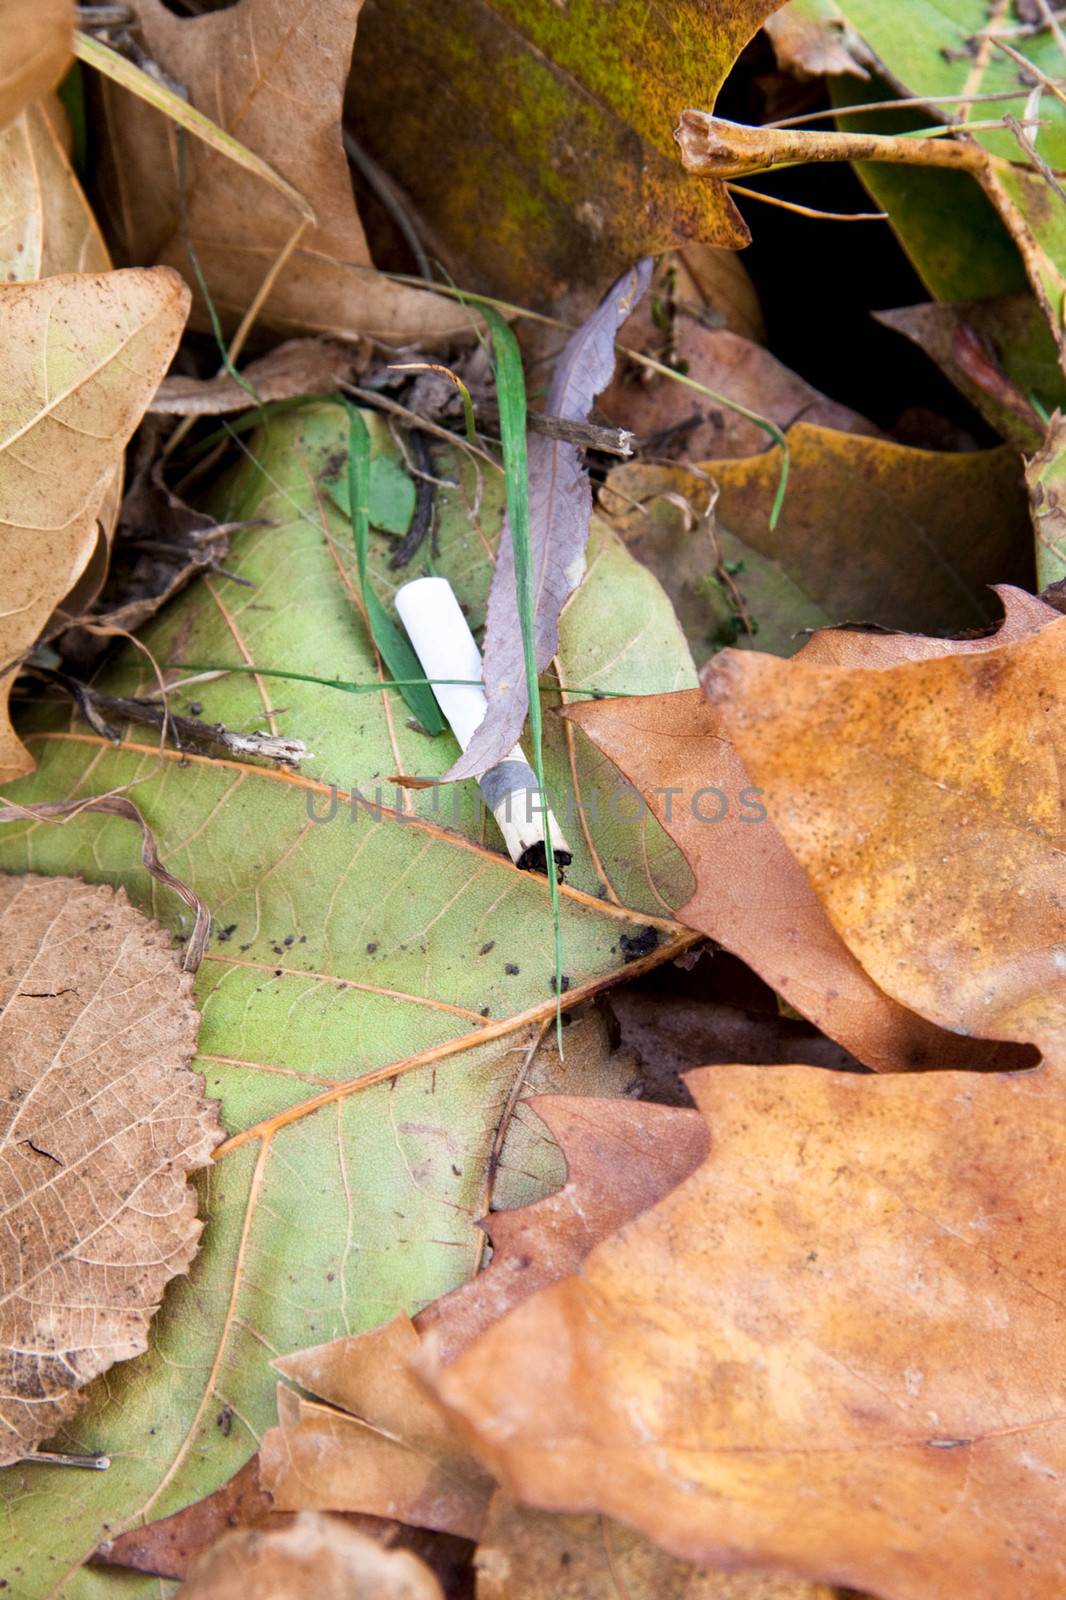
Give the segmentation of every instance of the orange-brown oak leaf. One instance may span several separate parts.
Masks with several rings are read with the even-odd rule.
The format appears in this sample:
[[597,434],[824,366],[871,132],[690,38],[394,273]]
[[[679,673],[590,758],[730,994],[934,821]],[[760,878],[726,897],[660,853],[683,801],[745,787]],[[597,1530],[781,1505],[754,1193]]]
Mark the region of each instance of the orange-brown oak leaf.
[[[761,783],[734,746],[720,707],[695,690],[672,694],[571,706],[565,712],[633,784],[686,855],[697,878],[697,890],[677,915],[742,958],[795,1008],[864,1063],[878,1070],[1015,1065],[1020,1061],[1016,1048],[960,1039],[888,993],[845,944],[781,832],[777,809],[760,793]],[[811,639],[798,659],[838,667],[885,667],[901,661],[946,655],[981,656],[1010,639],[1023,638],[1056,618],[1053,609],[1016,589],[1001,589],[1006,615],[998,634],[953,642],[917,636],[822,630]],[[772,662],[772,658],[738,653],[736,661]]]
[[687,1079],[712,1132],[712,1151],[699,1171],[589,1255],[576,1272],[527,1299],[436,1375],[436,1387],[483,1461],[512,1493],[544,1509],[602,1512],[631,1524],[686,1559],[779,1568],[900,1600],[1053,1600],[1066,1580],[1064,1363],[1066,1246],[1059,1189],[1066,1141],[1066,895],[1061,779],[1066,742],[1062,710],[1066,619],[996,648],[933,656],[871,671],[731,654],[710,675],[719,711],[780,828],[847,944],[902,1005],[918,1006],[961,1035],[986,1031],[1041,1047],[1045,1062],[1034,1071],[860,1076],[795,1067],[707,1067]]

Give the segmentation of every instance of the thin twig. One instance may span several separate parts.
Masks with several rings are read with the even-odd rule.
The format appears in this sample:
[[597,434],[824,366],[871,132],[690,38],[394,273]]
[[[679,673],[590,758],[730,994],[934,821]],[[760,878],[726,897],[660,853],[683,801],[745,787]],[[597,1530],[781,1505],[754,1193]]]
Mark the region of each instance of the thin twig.
[[1008,114],[1004,120],[1020,147],[1061,201],[1066,205],[1066,193],[1054,172],[1025,133],[1021,124],[1012,116]]
[[866,213],[840,213],[823,211],[730,182],[726,186],[729,192],[766,203],[810,219],[848,222],[857,221],[878,221],[887,220],[888,212]]
[[[991,92],[973,95],[933,95],[922,97],[916,96],[828,108],[766,123],[764,127],[772,129],[795,127],[819,121],[831,120],[846,115],[931,107],[941,104],[950,105],[970,104],[1025,99],[1024,90]],[[1025,67],[1031,65],[1018,52],[1012,52]],[[1005,47],[993,35],[993,42]]]
[[32,665],[27,669],[55,684],[69,694],[87,721],[101,737],[118,742],[121,734],[109,723],[108,718],[166,729],[167,736],[178,750],[189,749],[209,755],[258,756],[295,768],[310,755],[302,740],[261,733],[244,734],[226,729],[221,723],[211,724],[192,718],[177,715],[145,699],[118,696],[103,692],[62,672]]
[[1066,93],[1061,82],[1050,77],[1021,53],[1001,38],[992,34],[990,42],[1021,67],[1035,80],[1054,94],[1062,104],[1066,104]]

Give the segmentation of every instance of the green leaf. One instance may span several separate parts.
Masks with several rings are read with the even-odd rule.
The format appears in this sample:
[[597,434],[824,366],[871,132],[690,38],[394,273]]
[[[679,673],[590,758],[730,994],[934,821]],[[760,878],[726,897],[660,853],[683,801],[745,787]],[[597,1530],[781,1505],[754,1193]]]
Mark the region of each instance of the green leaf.
[[[1025,289],[1027,281],[1023,262],[1002,220],[974,178],[962,172],[865,162],[855,164],[855,169],[878,206],[889,214],[890,225],[929,292],[937,299],[951,301],[978,299]],[[847,132],[899,133],[929,125],[930,117],[920,111],[840,115],[837,125]],[[887,85],[837,77],[829,85],[832,104],[843,111],[846,105],[893,98]]]
[[419,662],[405,633],[387,613],[367,573],[369,526],[370,433],[361,412],[349,402],[345,402],[348,420],[347,486],[360,596],[376,650],[426,734],[435,735],[444,731],[446,724],[431,688],[416,681],[421,675]]
[[[416,491],[412,479],[391,455],[383,453],[377,436],[378,428],[371,430],[372,450],[369,473],[368,515],[371,526],[401,537],[408,532],[415,511]],[[326,489],[334,503],[345,515],[349,515],[349,500],[347,471],[325,480]],[[376,443],[378,453],[373,452]]]
[[[202,1070],[236,1138],[201,1183],[205,1236],[191,1275],[168,1291],[147,1356],[113,1369],[57,1449],[108,1452],[115,1463],[106,1475],[17,1467],[3,1473],[4,1535],[0,1574],[20,1596],[89,1600],[159,1594],[157,1585],[78,1568],[100,1539],[210,1493],[248,1458],[274,1415],[272,1356],[416,1309],[470,1275],[480,1246],[474,1220],[485,1210],[491,1148],[532,1032],[554,1015],[552,921],[547,880],[512,867],[471,783],[396,795],[393,772],[443,773],[457,754],[450,734],[431,741],[410,727],[397,690],[353,697],[315,684],[240,674],[175,690],[175,711],[201,701],[204,717],[247,729],[272,722],[315,752],[297,773],[158,751],[141,728],[118,749],[53,708],[22,728],[40,767],[9,794],[23,800],[95,794],[132,781],[165,863],[211,904],[217,934],[197,977]],[[347,446],[347,420],[340,405],[324,402],[273,420],[217,499],[220,516],[270,520],[235,536],[228,566],[255,588],[210,575],[184,594],[144,634],[157,660],[250,662],[359,683],[376,676],[375,655],[357,609],[358,579],[349,526],[322,488]],[[691,892],[689,868],[655,822],[612,803],[617,775],[579,733],[550,716],[545,731],[546,787],[576,854],[559,897],[569,1001],[628,972],[619,938],[656,924],[661,942],[652,959],[667,959],[691,940],[668,916]],[[692,661],[664,592],[603,523],[594,523],[587,578],[563,615],[557,679],[607,690],[651,693],[696,683]],[[144,875],[130,830],[112,819],[84,816],[62,827],[15,823],[0,831],[0,869],[78,873],[124,885],[134,901],[180,929],[182,907]],[[502,511],[502,483],[457,455],[440,466],[459,486],[439,493],[440,562],[476,627],[482,620]],[[103,680],[116,692],[150,691],[154,674],[133,650]],[[387,569],[391,540],[370,535],[367,572],[387,607],[398,578]],[[373,803],[380,784],[385,811],[351,813],[345,794],[357,785]],[[332,822],[312,822],[307,803],[328,813],[331,782],[343,790]],[[585,814],[570,826],[568,796],[577,791]]]

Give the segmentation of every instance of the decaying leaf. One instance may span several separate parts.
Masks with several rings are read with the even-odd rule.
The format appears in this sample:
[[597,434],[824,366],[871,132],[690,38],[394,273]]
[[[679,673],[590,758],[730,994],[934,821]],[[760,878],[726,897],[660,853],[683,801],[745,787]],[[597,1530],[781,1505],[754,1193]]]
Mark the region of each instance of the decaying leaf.
[[30,106],[0,132],[0,189],[4,202],[0,226],[0,282],[28,281],[68,272],[102,273],[112,266],[104,242],[64,148],[62,124],[65,114],[56,98],[49,96]]
[[[889,996],[847,949],[779,832],[777,817],[731,742],[718,709],[694,692],[567,708],[567,714],[639,790],[650,809],[685,852],[697,877],[697,891],[678,916],[740,956],[797,1010],[866,1065],[881,1070],[973,1065],[1011,1065],[1016,1059],[1009,1048],[964,1043]],[[829,659],[835,666],[882,666],[917,657],[986,652],[1004,640],[1023,637],[1053,620],[1057,613],[1026,596],[1003,591],[1007,617],[1000,634],[976,640],[951,641],[830,631],[817,635],[808,648],[815,660]]]
[[[353,350],[322,339],[294,339],[283,343],[243,368],[241,377],[263,404],[297,397],[333,394],[342,382],[351,381],[358,359]],[[213,378],[205,380],[176,375],[165,377],[147,410],[154,414],[189,416],[218,415],[248,410],[251,392],[224,371]]]
[[1044,1066],[1027,1074],[956,1072],[877,1078],[793,1068],[707,1067],[687,1080],[712,1130],[712,1151],[700,1171],[586,1258],[579,1272],[529,1298],[436,1376],[436,1387],[486,1464],[513,1493],[541,1507],[619,1516],[685,1558],[739,1565],[763,1563],[905,1600],[946,1600],[960,1585],[979,1600],[1051,1600],[1062,1588],[1061,1480],[1066,1467],[1066,1435],[1057,1401],[1064,1259],[1056,1184],[1066,1132],[1066,989],[1058,954],[1066,940],[1061,801],[1063,618],[1034,633],[987,651],[933,655],[875,672],[730,653],[711,675],[716,702],[796,856],[848,946],[887,991],[967,1037],[992,1030],[1044,1050]]
[[96,545],[96,519],[119,467],[125,445],[170,360],[184,324],[189,297],[181,278],[173,271],[136,269],[118,273],[56,276],[40,282],[0,286],[0,370],[4,376],[0,406],[0,558],[6,575],[0,629],[0,702],[0,783],[29,771],[33,761],[11,729],[6,710],[12,666],[29,651],[56,603],[66,596],[87,566]]
[[[560,612],[583,578],[592,507],[591,482],[576,445],[531,432],[528,443],[529,533],[533,574],[533,622],[537,671],[545,671],[558,649]],[[487,713],[464,752],[447,775],[452,780],[480,774],[506,757],[518,741],[529,707],[511,535],[506,519],[489,596],[483,655]],[[616,331],[649,286],[652,264],[647,258],[617,281],[597,309],[567,343],[555,366],[546,402],[547,413],[570,421],[587,421],[594,401],[614,373]]]
[[631,0],[578,0],[562,10],[550,0],[509,0],[493,6],[462,0],[443,8],[427,0],[369,0],[360,22],[359,64],[349,107],[361,143],[398,179],[447,252],[457,280],[545,309],[570,291],[581,315],[617,274],[643,255],[692,238],[736,249],[747,241],[747,231],[723,185],[705,191],[679,171],[669,132],[682,105],[712,103],[739,53],[779,0],[683,0],[664,13]]
[[443,1600],[442,1590],[430,1569],[409,1552],[383,1549],[378,1543],[346,1525],[343,1520],[305,1512],[286,1528],[263,1531],[234,1531],[224,1536],[205,1553],[180,1591],[184,1600],[247,1600],[248,1595],[272,1596],[280,1600],[404,1600]]
[[[790,463],[787,491],[776,527],[771,531],[770,518],[780,480],[780,448],[746,459],[701,462],[698,469],[630,463],[615,469],[608,484],[618,497],[605,496],[605,507],[639,531],[636,509],[665,491],[680,495],[699,514],[707,507],[713,481],[720,491],[714,509],[717,525],[777,568],[809,605],[836,622],[875,623],[885,627],[943,632],[988,624],[998,609],[986,586],[999,582],[1028,583],[1031,574],[1027,509],[1018,455],[1010,447],[956,454],[926,451],[799,423],[789,431]],[[780,617],[783,602],[794,609],[793,632],[809,620],[779,584],[773,599]],[[856,538],[856,529],[876,530],[876,536]],[[736,584],[744,591],[743,571]]]
[[6,0],[0,49],[0,129],[55,87],[70,60],[74,21],[74,7],[70,0]]
[[778,66],[800,78],[845,74],[867,81],[870,75],[862,57],[868,55],[857,36],[849,30],[834,0],[792,0],[766,19],[763,25],[772,45]]
[[632,553],[656,574],[669,596],[698,666],[725,644],[748,643],[784,656],[797,651],[809,631],[831,624],[834,616],[804,591],[802,569],[793,563],[791,572],[774,557],[774,540],[767,535],[763,540],[765,552],[739,539],[716,515],[717,485],[710,469],[693,464],[637,464],[611,470],[600,492],[599,504]]
[[148,1324],[170,1279],[188,1269],[201,1230],[187,1173],[206,1165],[219,1137],[216,1112],[203,1097],[201,1080],[189,1070],[199,1024],[188,977],[182,973],[169,938],[112,889],[68,878],[0,877],[0,1098],[5,1110],[0,1146],[0,1282],[0,1364],[5,1375],[0,1410],[0,1466],[28,1455],[72,1414],[89,1379],[146,1349]]
[[1066,402],[1066,387],[1052,336],[1040,309],[1031,294],[1018,294],[952,305],[934,302],[874,313],[877,321],[904,334],[926,352],[975,407],[1003,437],[1027,452],[1036,449],[1043,440],[1043,426],[1036,404],[1048,413]]
[[1043,446],[1027,464],[1026,475],[1036,539],[1035,546],[1038,587],[1042,590],[1066,578],[1066,504],[1063,499],[1066,488],[1066,419],[1057,411],[1051,416]]
[[[398,769],[443,774],[458,751],[448,734],[431,741],[408,726],[396,690],[353,695],[312,683],[241,672],[205,680],[188,666],[171,671],[170,707],[234,728],[302,738],[315,754],[291,774],[247,761],[158,751],[156,737],[130,728],[117,748],[63,706],[41,704],[19,723],[40,764],[33,778],[6,791],[12,802],[104,793],[132,780],[166,865],[212,906],[215,935],[197,975],[201,1064],[230,1134],[204,1183],[204,1246],[146,1354],[95,1388],[65,1448],[106,1446],[114,1464],[107,1475],[12,1467],[4,1484],[4,1577],[17,1563],[24,1587],[46,1591],[106,1539],[191,1504],[232,1478],[276,1417],[275,1381],[263,1354],[329,1341],[417,1309],[465,1280],[485,1249],[477,1221],[491,1205],[497,1137],[526,1072],[530,1032],[555,1017],[552,914],[546,880],[513,868],[472,784],[401,794],[387,780]],[[212,574],[192,586],[140,635],[158,661],[275,668],[362,685],[380,685],[378,663],[361,617],[351,528],[324,488],[347,444],[347,418],[340,405],[319,403],[272,417],[267,432],[241,436],[250,453],[209,507],[226,523],[263,519],[233,533],[226,569],[255,588]],[[560,899],[567,1008],[688,948],[696,937],[666,911],[691,892],[688,866],[654,819],[616,820],[609,802],[618,777],[593,747],[550,716],[546,781],[562,812],[572,791],[588,811]],[[602,522],[594,522],[588,576],[563,616],[557,669],[563,681],[627,694],[696,683],[692,661],[662,590]],[[502,511],[502,482],[458,451],[438,451],[436,515],[440,570],[448,572],[475,628],[482,624]],[[6,870],[81,871],[117,882],[179,932],[181,907],[145,882],[128,825],[90,814],[50,830],[19,822],[0,828],[0,858]],[[157,686],[144,654],[130,649],[93,680],[102,691],[144,696]],[[368,570],[386,604],[394,593],[390,538],[371,533]],[[530,1182],[558,1169],[554,1143],[528,1144]],[[379,449],[401,457],[385,428],[368,419]]]
[[[309,202],[317,219],[281,272],[262,309],[265,322],[280,330],[350,339],[365,335],[391,343],[428,342],[470,331],[471,314],[450,300],[389,282],[374,272],[354,204],[340,130],[341,105],[362,0],[302,0],[281,9],[271,0],[244,0],[224,10],[187,18],[174,13],[159,0],[133,0],[132,10],[148,54],[169,77],[185,87],[194,106],[266,161]],[[301,219],[285,196],[220,153],[188,136],[184,137],[187,226],[181,215],[178,148],[174,127],[162,114],[109,83],[102,85],[108,144],[102,158],[107,220],[125,259],[173,265],[193,283],[188,244],[194,248],[221,322],[231,329],[249,305]],[[206,326],[205,308],[198,300],[196,316]]]
[[[619,341],[662,358],[664,334],[656,326],[656,319],[672,315],[672,337],[667,354],[685,375],[786,430],[799,421],[847,433],[881,437],[880,429],[856,412],[825,397],[761,346],[722,328],[708,327],[690,301],[671,308],[664,296],[657,305],[639,307]],[[621,370],[601,399],[605,415],[651,444],[647,452],[657,457],[680,454],[690,461],[752,455],[771,446],[770,433],[742,415],[665,376],[635,369],[622,361]]]

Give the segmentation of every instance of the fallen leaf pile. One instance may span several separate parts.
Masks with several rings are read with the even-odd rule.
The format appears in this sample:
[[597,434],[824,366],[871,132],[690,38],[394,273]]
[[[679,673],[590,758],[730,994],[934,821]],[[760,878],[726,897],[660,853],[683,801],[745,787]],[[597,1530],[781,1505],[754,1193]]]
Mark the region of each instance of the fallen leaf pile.
[[[0,1591],[31,1600],[1005,1600],[1059,1600],[1066,1585],[1062,1169],[1066,1137],[1066,690],[1066,22],[1046,0],[789,0],[233,1],[0,0]],[[568,847],[509,856],[499,818],[511,791],[548,802]]]

